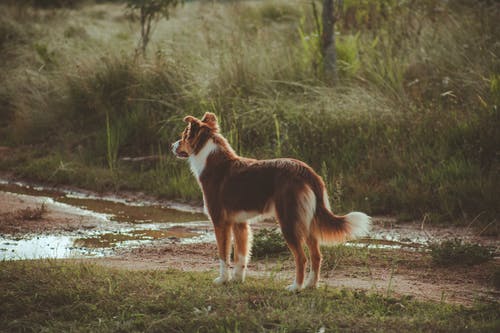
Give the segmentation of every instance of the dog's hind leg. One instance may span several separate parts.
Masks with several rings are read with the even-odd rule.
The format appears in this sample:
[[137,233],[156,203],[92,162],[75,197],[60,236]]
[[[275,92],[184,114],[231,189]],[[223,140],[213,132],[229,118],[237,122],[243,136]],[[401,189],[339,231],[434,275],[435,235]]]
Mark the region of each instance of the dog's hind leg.
[[234,273],[234,280],[244,282],[246,273],[247,266],[250,258],[251,253],[252,241],[252,234],[249,226],[246,222],[244,223],[236,223],[233,225],[234,245],[234,260],[235,264]]
[[231,234],[232,224],[225,222],[218,223],[214,223],[215,234],[217,242],[220,264],[220,272],[219,277],[214,280],[214,283],[219,285],[227,282],[231,280],[231,272],[229,268],[231,247]]
[[296,208],[297,206],[293,204],[284,205],[282,206],[277,203],[276,208],[277,212],[277,216],[283,235],[288,246],[294,256],[296,268],[295,281],[287,287],[287,290],[292,291],[297,291],[302,289],[304,280],[305,270],[307,259],[303,249],[304,237],[303,238],[305,225],[301,220]]
[[305,271],[307,260],[302,246],[302,242],[298,242],[298,240],[291,241],[291,242],[287,240],[287,244],[294,256],[296,268],[295,279],[293,283],[286,288],[287,290],[292,291],[300,291],[303,287]]
[[275,200],[276,215],[281,227],[283,235],[289,248],[294,255],[296,267],[296,273],[294,282],[287,289],[291,291],[296,291],[303,288],[305,270],[307,261],[303,246],[310,233],[311,224],[316,206],[316,197],[310,188],[301,184],[292,184],[288,187],[282,188],[280,193]]
[[311,261],[311,266],[308,277],[305,283],[304,288],[316,288],[319,280],[320,274],[320,270],[322,258],[319,244],[318,240],[312,235],[310,235],[307,240],[307,247],[308,245]]

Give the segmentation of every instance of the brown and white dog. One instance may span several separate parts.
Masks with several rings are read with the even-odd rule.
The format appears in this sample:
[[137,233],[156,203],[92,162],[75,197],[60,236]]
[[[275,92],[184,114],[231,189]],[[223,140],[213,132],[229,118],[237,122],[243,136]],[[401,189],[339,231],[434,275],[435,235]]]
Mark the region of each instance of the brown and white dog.
[[[296,271],[295,281],[287,289],[292,291],[316,287],[319,279],[321,262],[320,244],[338,243],[348,239],[364,235],[369,231],[371,220],[365,213],[353,212],[343,216],[336,216],[331,212],[324,182],[308,165],[298,160],[286,158],[267,160],[256,160],[238,156],[220,133],[216,117],[213,113],[206,113],[201,120],[191,116],[184,117],[184,121],[188,123],[180,140],[172,144],[172,151],[178,158],[188,158],[193,173],[197,179],[203,193],[204,207],[214,226],[220,261],[220,276],[213,282],[220,284],[230,281],[232,277],[229,268],[232,235],[234,239],[234,258],[235,264],[233,280],[244,281],[247,266],[250,256],[252,237],[248,223],[268,217],[274,217],[278,222],[288,246],[295,257]],[[308,246],[311,259],[311,268],[308,277],[304,284],[304,278],[307,260],[303,247],[304,243]]]

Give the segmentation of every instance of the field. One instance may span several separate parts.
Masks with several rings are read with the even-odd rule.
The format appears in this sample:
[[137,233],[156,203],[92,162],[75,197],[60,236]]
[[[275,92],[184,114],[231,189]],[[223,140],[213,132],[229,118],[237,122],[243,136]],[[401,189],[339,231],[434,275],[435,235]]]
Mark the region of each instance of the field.
[[206,111],[216,112],[222,122],[222,131],[239,154],[260,158],[287,156],[301,159],[312,165],[325,178],[337,213],[357,209],[373,215],[390,214],[405,220],[424,218],[432,223],[490,225],[491,233],[497,233],[499,184],[498,161],[500,141],[498,125],[499,82],[498,5],[486,2],[475,5],[466,1],[439,2],[430,0],[409,3],[393,1],[384,7],[368,1],[344,1],[345,12],[337,23],[338,82],[333,84],[321,74],[315,55],[317,33],[310,3],[287,1],[189,2],[176,9],[169,20],[158,21],[145,58],[135,53],[139,34],[137,16],[119,3],[83,3],[72,8],[33,8],[20,2],[3,6],[0,21],[1,58],[0,79],[1,122],[0,141],[5,146],[0,168],[18,177],[54,184],[68,184],[98,190],[143,190],[161,197],[200,202],[200,192],[186,165],[172,158],[168,145],[177,139],[185,114],[201,115]]
[[[0,256],[26,260],[0,261],[0,332],[52,331],[103,332],[184,332],[199,331],[244,332],[267,331],[278,332],[331,331],[432,332],[496,332],[500,325],[498,294],[500,286],[500,267],[498,263],[498,238],[482,236],[465,227],[442,228],[418,223],[399,223],[393,218],[374,218],[371,237],[333,247],[324,247],[320,288],[294,294],[284,290],[294,275],[294,262],[273,220],[254,225],[254,246],[246,283],[214,287],[211,282],[217,275],[218,260],[215,242],[199,241],[181,242],[183,237],[191,237],[199,232],[214,235],[209,221],[193,224],[188,221],[207,218],[190,212],[176,213],[178,223],[172,228],[165,222],[157,223],[161,229],[152,229],[151,220],[142,221],[146,212],[156,222],[167,217],[156,205],[140,204],[140,197],[133,193],[126,196],[129,206],[95,196],[86,199],[73,188],[69,198],[62,192],[18,186],[1,185],[0,190]],[[67,245],[79,254],[91,251],[88,257],[61,256]],[[119,246],[120,241],[142,240],[144,235],[152,235],[156,240]],[[104,218],[98,212],[114,213],[118,223]],[[32,242],[34,248],[20,247],[8,246]],[[76,240],[66,245],[64,240],[72,237]],[[125,231],[132,226],[138,233]],[[29,259],[39,257],[64,259]],[[131,221],[124,227],[123,221]]]
[[[396,228],[454,228],[473,235],[478,244],[450,238],[414,251],[340,247],[325,251],[325,279],[318,290],[291,294],[283,290],[293,266],[287,252],[268,258],[255,252],[254,271],[247,283],[214,288],[211,284],[217,264],[214,244],[183,247],[164,244],[142,251],[136,249],[109,260],[34,260],[0,261],[0,331],[151,332],[201,331],[240,332],[268,331],[289,332],[371,331],[494,332],[500,327],[498,295],[499,281],[498,254],[500,178],[500,116],[500,4],[496,1],[449,0],[400,1],[344,0],[335,25],[338,81],[324,74],[318,43],[320,28],[314,10],[321,10],[321,1],[282,0],[256,1],[186,1],[156,23],[145,56],[138,51],[140,31],[138,12],[126,8],[123,1],[83,0],[6,0],[0,2],[0,179],[23,180],[28,184],[112,194],[139,201],[142,196],[200,207],[202,194],[187,165],[170,154],[170,147],[184,127],[183,116],[215,112],[221,123],[221,130],[239,155],[260,158],[291,157],[306,161],[325,179],[334,213],[344,214],[355,209],[376,217],[375,227],[386,228],[383,221],[390,219]],[[0,204],[0,232],[22,238],[27,234],[95,228],[97,221],[54,216],[56,204],[36,206],[21,196],[21,207],[4,202]],[[279,238],[258,243],[270,253],[283,245]],[[194,258],[204,263],[189,270],[180,265]],[[1,198],[12,197],[4,187],[0,188]],[[420,290],[428,290],[432,297],[420,297]],[[491,247],[480,244],[486,238]]]
[[154,270],[142,271],[105,268],[101,265],[52,261],[32,262],[0,262],[0,281],[4,287],[0,293],[2,307],[0,331],[101,332],[257,332],[261,331],[288,332],[348,331],[353,332],[419,332],[423,331],[442,332],[494,332],[499,326],[498,303],[479,303],[466,307],[439,302],[419,301],[407,296],[397,297],[380,295],[352,289],[324,288],[295,294],[284,291],[284,282],[270,278],[249,278],[246,283],[214,288],[211,284],[213,274],[197,272],[164,271]]

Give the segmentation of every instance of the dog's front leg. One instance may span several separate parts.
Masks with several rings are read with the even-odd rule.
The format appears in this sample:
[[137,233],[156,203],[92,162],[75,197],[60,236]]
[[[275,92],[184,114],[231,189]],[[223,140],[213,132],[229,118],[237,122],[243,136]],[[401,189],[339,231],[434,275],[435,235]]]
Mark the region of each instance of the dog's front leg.
[[215,223],[214,221],[214,226],[218,249],[220,262],[220,272],[219,277],[214,280],[214,284],[220,285],[225,283],[231,280],[231,271],[229,265],[230,261],[231,241],[231,233],[232,225],[227,222],[221,222]]
[[247,266],[250,258],[252,242],[252,235],[251,230],[247,222],[242,223],[236,223],[233,225],[234,243],[234,280],[240,282],[244,282],[246,273]]

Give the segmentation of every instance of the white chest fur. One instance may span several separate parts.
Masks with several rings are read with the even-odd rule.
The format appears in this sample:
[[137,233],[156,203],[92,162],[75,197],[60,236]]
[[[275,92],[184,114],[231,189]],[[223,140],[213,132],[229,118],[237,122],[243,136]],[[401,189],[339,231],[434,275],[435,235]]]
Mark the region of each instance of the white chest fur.
[[205,145],[197,154],[193,154],[189,157],[189,161],[191,170],[197,179],[198,180],[203,171],[206,166],[207,159],[210,154],[220,148],[210,138]]

